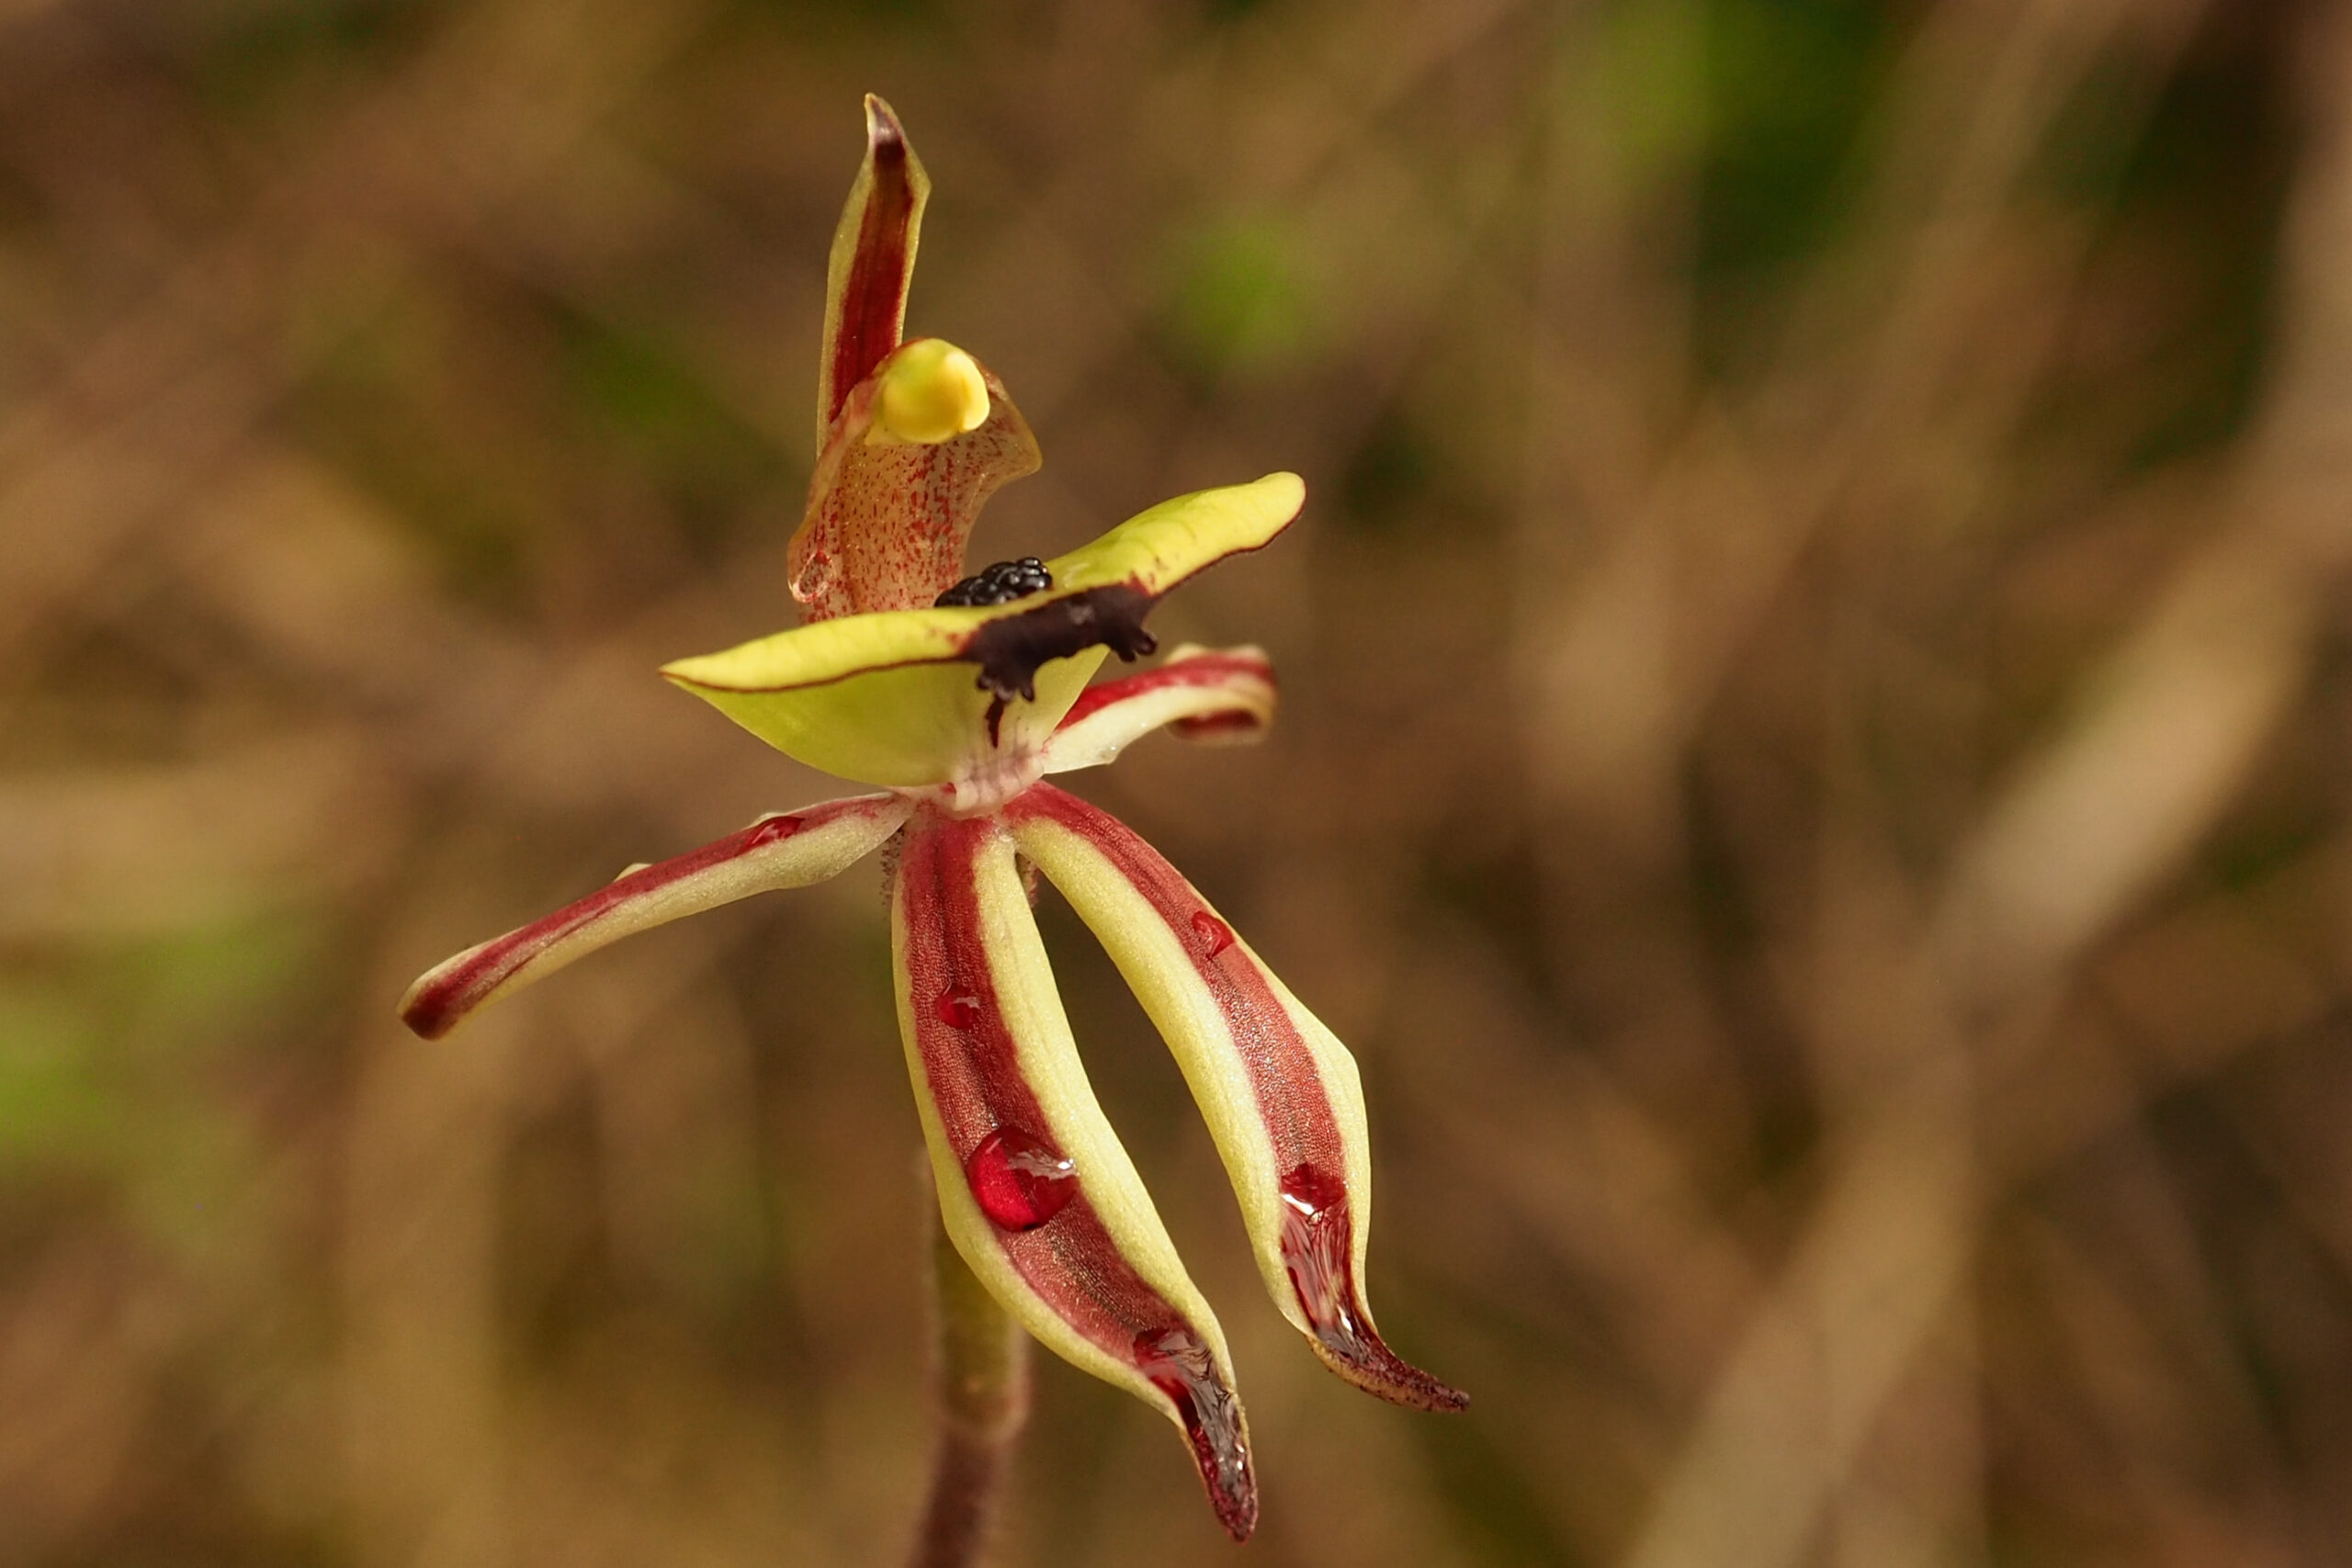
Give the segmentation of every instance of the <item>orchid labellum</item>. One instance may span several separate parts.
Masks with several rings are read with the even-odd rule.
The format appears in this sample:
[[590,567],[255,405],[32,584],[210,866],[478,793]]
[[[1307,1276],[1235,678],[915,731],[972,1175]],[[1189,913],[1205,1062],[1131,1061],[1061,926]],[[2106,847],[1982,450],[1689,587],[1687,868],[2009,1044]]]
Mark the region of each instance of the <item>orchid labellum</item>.
[[1298,513],[1305,487],[1290,473],[1165,501],[1069,555],[963,573],[965,540],[989,495],[1040,463],[1035,441],[999,380],[960,348],[900,333],[928,182],[889,107],[868,97],[868,149],[833,243],[820,382],[820,455],[789,570],[806,625],[662,671],[790,757],[883,791],[772,816],[693,852],[637,869],[566,908],[453,957],[419,978],[401,1005],[409,1027],[434,1039],[490,1002],[633,931],[756,893],[816,883],[895,840],[890,905],[899,1020],[947,1234],[979,1280],[1039,1341],[1161,1410],[1183,1429],[1219,1518],[1238,1540],[1251,1531],[1257,1508],[1247,1430],[1225,1339],[1087,1082],[1034,919],[1023,862],[1060,889],[1104,946],[1177,1057],[1237,1190],[1259,1267],[1277,1305],[1329,1368],[1370,1393],[1423,1409],[1461,1409],[1464,1396],[1393,1355],[1377,1334],[1363,1292],[1371,1169],[1363,1098],[1351,1056],[1198,892],[1138,835],[1045,778],[1104,762],[1155,728],[1210,740],[1250,739],[1272,720],[1274,674],[1258,649],[1179,648],[1157,667],[1090,685],[1103,660],[1155,651],[1142,623],[1158,598],[1215,561],[1264,546]]

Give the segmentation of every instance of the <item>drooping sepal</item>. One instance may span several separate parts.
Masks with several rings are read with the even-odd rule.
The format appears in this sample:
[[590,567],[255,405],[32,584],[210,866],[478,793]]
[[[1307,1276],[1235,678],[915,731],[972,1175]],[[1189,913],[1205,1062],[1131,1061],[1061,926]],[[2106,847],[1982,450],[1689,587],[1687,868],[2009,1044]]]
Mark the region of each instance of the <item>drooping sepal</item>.
[[1368,1134],[1358,1073],[1346,1048],[1284,987],[1219,914],[1148,843],[1107,813],[1042,784],[1013,803],[1004,814],[1018,847],[1063,894],[1103,945],[1171,1049],[1208,1124],[1238,1195],[1262,1277],[1276,1303],[1334,1371],[1369,1392],[1400,1404],[1430,1410],[1462,1410],[1467,1397],[1393,1354],[1377,1331],[1363,1292],[1371,1187]]
[[1063,717],[1048,744],[1044,772],[1049,773],[1109,763],[1133,740],[1165,726],[1182,738],[1214,745],[1259,740],[1272,722],[1277,700],[1273,667],[1261,649],[1252,646],[1219,650],[1189,644],[1175,649],[1158,668],[1091,685]]
[[787,814],[774,814],[685,855],[632,869],[597,891],[515,931],[458,953],[418,977],[400,1002],[399,1015],[411,1030],[426,1039],[440,1039],[481,1008],[625,936],[758,893],[807,886],[831,877],[881,844],[904,822],[910,807],[897,796],[877,795],[834,801]]
[[847,778],[904,789],[1036,773],[1046,742],[1108,649],[1128,659],[1154,649],[1142,622],[1159,597],[1220,558],[1264,546],[1296,515],[1305,490],[1296,476],[1277,472],[1251,483],[1177,497],[1134,517],[1080,549],[1045,563],[1053,587],[1001,604],[887,611],[820,621],[715,654],[676,661],[662,671],[792,757]]
[[1079,1061],[1008,836],[993,818],[953,819],[921,810],[899,852],[892,896],[893,948],[901,1028],[947,1233],[976,1275],[1037,1339],[1080,1368],[1128,1390],[1168,1415],[1184,1432],[1214,1508],[1230,1534],[1245,1539],[1255,1524],[1256,1501],[1246,1428],[1222,1332],[1184,1270],[1139,1179],[1094,1099]]

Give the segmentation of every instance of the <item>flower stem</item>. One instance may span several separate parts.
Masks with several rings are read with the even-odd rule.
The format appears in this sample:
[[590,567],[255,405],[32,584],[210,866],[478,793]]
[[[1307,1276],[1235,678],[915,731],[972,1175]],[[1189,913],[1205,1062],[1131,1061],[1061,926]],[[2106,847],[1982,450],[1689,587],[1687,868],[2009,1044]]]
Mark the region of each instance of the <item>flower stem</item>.
[[978,1559],[1000,1484],[1029,1408],[1027,1337],[978,1282],[939,1225],[934,1206],[931,1270],[935,1320],[934,1364],[938,1437],[929,1496],[912,1557],[912,1568],[966,1568]]

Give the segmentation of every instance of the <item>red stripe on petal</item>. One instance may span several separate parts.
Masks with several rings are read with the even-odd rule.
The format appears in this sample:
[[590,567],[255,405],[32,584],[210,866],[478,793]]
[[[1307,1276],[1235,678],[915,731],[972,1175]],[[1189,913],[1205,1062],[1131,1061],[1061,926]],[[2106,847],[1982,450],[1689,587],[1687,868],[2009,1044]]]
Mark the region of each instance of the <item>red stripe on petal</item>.
[[1466,1396],[1396,1356],[1374,1331],[1354,1269],[1354,1220],[1344,1179],[1346,1151],[1315,1055],[1257,960],[1166,859],[1114,817],[1053,786],[1040,784],[1010,807],[1008,815],[1047,819],[1081,838],[1125,876],[1176,934],[1225,1020],[1236,1054],[1245,1067],[1282,1179],[1283,1258],[1295,1296],[1311,1326],[1317,1352],[1333,1370],[1371,1393],[1419,1409],[1455,1410],[1466,1407]]
[[[1238,679],[1258,679],[1272,684],[1275,676],[1270,660],[1228,653],[1204,653],[1167,663],[1153,670],[1101,682],[1089,688],[1063,718],[1057,729],[1065,729],[1114,704],[1154,692],[1175,688],[1217,686]],[[1178,725],[1215,725],[1216,717],[1180,720]]]
[[899,862],[897,892],[902,905],[905,974],[926,1085],[948,1143],[1015,1274],[1048,1310],[1102,1352],[1137,1370],[1168,1395],[1182,1418],[1212,1504],[1228,1532],[1244,1540],[1255,1524],[1256,1495],[1231,1393],[1195,1326],[1133,1269],[1086,1193],[1086,1175],[1050,1143],[1047,1120],[1025,1077],[993,983],[977,893],[976,861],[1001,827],[990,818],[962,821],[933,818],[908,835]]
[[1254,737],[1266,728],[1266,721],[1257,714],[1246,711],[1236,711],[1194,717],[1179,718],[1171,722],[1171,729],[1182,738],[1196,740],[1232,740]]
[[905,134],[894,114],[877,100],[870,100],[869,162],[871,176],[855,248],[841,300],[841,315],[833,341],[825,418],[828,424],[839,416],[851,392],[899,343],[910,272],[909,242],[917,209]]
[[794,814],[773,816],[684,854],[630,872],[585,897],[517,930],[476,947],[428,973],[402,1001],[400,1017],[410,1029],[425,1039],[442,1038],[494,991],[552,948],[620,910],[688,880],[816,828],[896,806],[889,797],[858,797],[815,806]]

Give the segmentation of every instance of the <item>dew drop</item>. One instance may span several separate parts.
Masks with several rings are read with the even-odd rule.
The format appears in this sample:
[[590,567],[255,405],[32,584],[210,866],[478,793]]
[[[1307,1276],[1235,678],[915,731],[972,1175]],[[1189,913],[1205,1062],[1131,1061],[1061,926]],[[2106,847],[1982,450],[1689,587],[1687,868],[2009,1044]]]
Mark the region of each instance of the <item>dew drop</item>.
[[987,1134],[967,1162],[967,1174],[973,1194],[989,1219],[1008,1231],[1021,1232],[1035,1229],[1051,1220],[1074,1196],[1078,1188],[1076,1164],[1046,1143],[1015,1129],[1000,1127]]
[[1214,958],[1233,945],[1236,939],[1232,929],[1217,916],[1206,910],[1200,910],[1191,916],[1191,926],[1206,942],[1206,956]]
[[824,597],[834,585],[836,575],[832,560],[828,554],[813,554],[790,579],[789,587],[796,601],[802,604],[812,604]]
[[977,996],[952,987],[939,994],[934,1005],[935,1014],[941,1022],[960,1031],[969,1029],[978,1021],[981,1010],[979,999]]
[[744,846],[747,851],[786,840],[797,834],[804,825],[802,818],[787,815],[766,818],[754,824],[748,833]]

